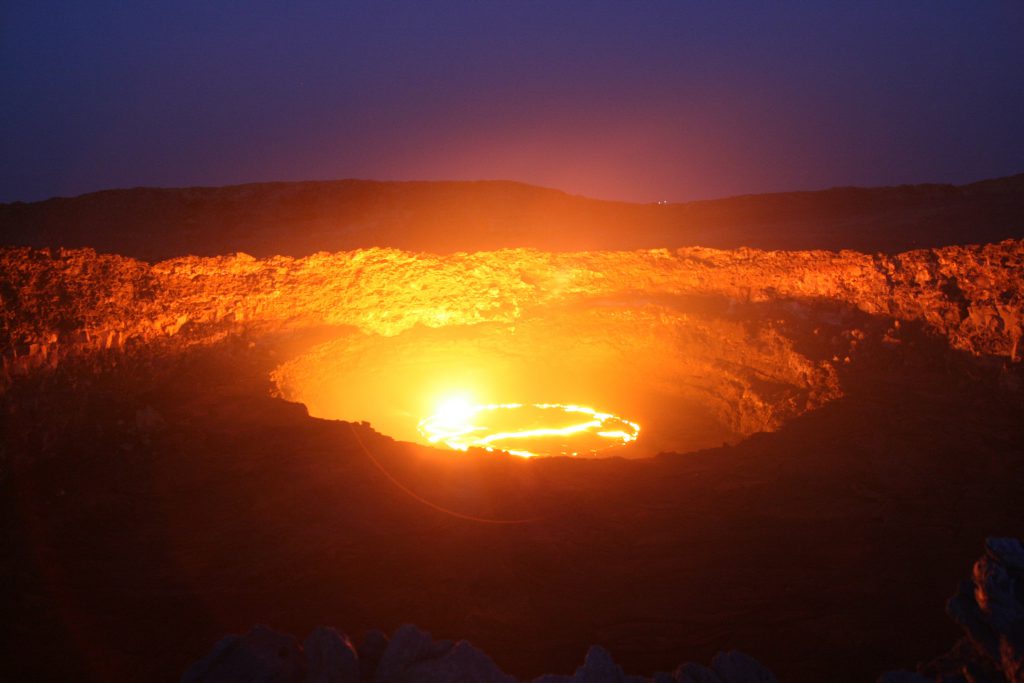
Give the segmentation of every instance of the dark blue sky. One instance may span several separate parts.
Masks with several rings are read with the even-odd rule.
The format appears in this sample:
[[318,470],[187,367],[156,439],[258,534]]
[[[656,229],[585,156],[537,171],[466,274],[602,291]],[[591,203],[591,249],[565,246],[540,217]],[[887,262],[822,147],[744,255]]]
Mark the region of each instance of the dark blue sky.
[[428,2],[54,2],[5,0],[0,12],[0,201],[37,199],[114,187],[212,185],[255,181],[347,178],[404,179],[515,179],[597,197],[644,201],[693,199],[754,192],[922,182],[965,182],[1024,171],[1024,2],[907,2]]

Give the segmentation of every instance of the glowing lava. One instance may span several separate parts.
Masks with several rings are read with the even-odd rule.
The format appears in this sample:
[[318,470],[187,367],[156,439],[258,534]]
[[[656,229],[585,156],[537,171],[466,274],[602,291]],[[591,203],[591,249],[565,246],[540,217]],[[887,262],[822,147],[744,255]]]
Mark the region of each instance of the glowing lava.
[[464,399],[453,399],[441,404],[435,413],[419,423],[419,432],[431,443],[442,443],[452,449],[464,451],[474,447],[492,451],[500,450],[524,457],[544,455],[591,455],[603,450],[635,441],[640,431],[640,425],[623,418],[584,406],[559,404],[474,404]]

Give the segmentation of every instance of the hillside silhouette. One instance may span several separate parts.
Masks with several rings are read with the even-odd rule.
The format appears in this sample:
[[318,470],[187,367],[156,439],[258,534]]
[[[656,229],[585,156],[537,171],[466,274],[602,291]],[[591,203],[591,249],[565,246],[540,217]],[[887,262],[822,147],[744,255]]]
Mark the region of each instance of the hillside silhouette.
[[30,203],[0,204],[0,243],[5,245],[78,248],[82,246],[152,261],[188,254],[211,255],[241,251],[259,257],[278,255],[302,256],[321,251],[337,251],[376,246],[442,253],[528,247],[552,251],[699,246],[729,248],[854,250],[893,253],[910,249],[992,242],[1024,235],[1024,174],[959,186],[934,184],[878,188],[838,188],[820,191],[752,195],[677,204],[637,204],[593,199],[509,181],[445,182],[382,182],[358,180],[253,184],[218,187],[120,189]]

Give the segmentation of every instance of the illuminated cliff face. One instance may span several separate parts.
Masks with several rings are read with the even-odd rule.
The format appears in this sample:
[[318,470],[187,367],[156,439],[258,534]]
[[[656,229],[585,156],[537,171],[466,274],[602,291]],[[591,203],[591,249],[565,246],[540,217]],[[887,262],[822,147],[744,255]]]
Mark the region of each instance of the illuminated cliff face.
[[1023,244],[1008,241],[994,246],[916,251],[888,258],[857,253],[726,251],[699,249],[561,254],[519,250],[440,256],[379,249],[260,260],[243,255],[177,259],[153,264],[81,250],[55,254],[19,249],[0,251],[4,331],[2,384],[107,350],[146,350],[169,356],[193,345],[211,345],[243,333],[253,340],[281,334],[318,335],[320,344],[282,362],[271,375],[276,393],[306,404],[314,417],[369,421],[380,431],[400,439],[427,441],[419,425],[446,400],[464,396],[476,404],[553,404],[586,406],[642,426],[639,438],[611,450],[632,456],[712,446],[770,429],[842,395],[840,371],[864,345],[900,342],[900,325],[915,324],[946,338],[952,348],[1016,363],[1021,329]]

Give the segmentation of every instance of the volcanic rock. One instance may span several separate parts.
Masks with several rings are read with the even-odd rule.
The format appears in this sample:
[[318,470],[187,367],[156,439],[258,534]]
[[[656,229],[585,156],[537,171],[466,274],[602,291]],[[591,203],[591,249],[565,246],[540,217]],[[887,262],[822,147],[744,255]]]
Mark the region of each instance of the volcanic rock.
[[319,627],[310,633],[303,642],[307,668],[306,683],[358,683],[360,674],[358,656],[349,639],[331,628]]
[[716,674],[714,670],[705,666],[694,663],[686,663],[677,668],[675,675],[676,680],[682,683],[722,683],[721,678]]
[[431,657],[433,642],[429,634],[422,631],[411,625],[404,625],[397,630],[390,640],[378,663],[374,679],[375,683],[383,683],[396,679],[412,664]]
[[595,645],[589,648],[583,664],[576,672],[572,679],[574,683],[625,683],[627,679],[622,670],[614,661],[609,653],[602,647]]
[[[383,249],[258,259],[245,255],[179,258],[154,264],[83,250],[0,249],[0,279],[3,283],[0,392],[27,376],[45,376],[71,364],[80,378],[117,364],[126,356],[168,359],[196,347],[215,346],[232,339],[252,346],[276,335],[318,337],[322,343],[284,358],[272,375],[278,396],[304,403],[316,417],[369,419],[388,434],[408,441],[418,436],[384,420],[393,406],[368,402],[366,382],[419,380],[402,359],[433,357],[455,366],[469,358],[506,373],[489,384],[527,382],[535,389],[546,381],[573,390],[561,374],[575,375],[579,393],[595,393],[586,378],[602,375],[605,397],[649,413],[647,435],[666,435],[646,452],[695,450],[777,428],[844,395],[837,373],[868,347],[910,345],[918,332],[944,339],[949,348],[1008,369],[999,386],[1014,392],[1024,324],[1024,242],[1008,241],[999,244],[922,250],[890,256],[843,252],[768,252],[695,248],[625,252],[546,253],[526,250],[440,255]],[[679,425],[681,414],[695,423]]]
[[[324,680],[320,678],[309,679],[301,647],[293,636],[280,633],[259,624],[243,636],[230,635],[221,640],[208,655],[191,666],[182,676],[181,683],[301,683],[308,680]],[[319,647],[319,638],[313,641]]]
[[720,652],[712,660],[711,667],[721,680],[725,683],[777,683],[775,676],[757,661],[741,652],[734,650],[726,652]]
[[[446,643],[440,648],[432,648],[427,657],[419,661],[412,662],[399,674],[388,677],[376,677],[379,682],[413,683],[515,683],[515,679],[502,672],[486,654],[465,641],[460,641],[454,644]],[[439,649],[445,653],[437,655]]]
[[373,680],[374,673],[389,644],[386,634],[378,629],[370,629],[364,635],[363,639],[359,644],[357,650],[360,676],[360,680],[368,682]]
[[[244,636],[228,636],[218,643],[211,653],[190,667],[182,677],[182,683],[232,683],[244,681],[275,683],[354,683],[360,680],[371,680],[375,683],[516,683],[516,679],[502,672],[487,655],[466,641],[433,640],[428,633],[408,624],[400,627],[390,639],[376,664],[360,661],[348,638],[333,629],[321,627],[313,631],[300,648],[293,637],[259,625]],[[755,660],[737,651],[717,654],[709,668],[693,664],[680,665],[674,674],[659,672],[652,678],[625,674],[606,650],[597,644],[589,648],[582,665],[571,675],[547,674],[534,679],[529,683],[775,683],[775,677]],[[360,653],[377,654],[381,645],[381,631],[369,631],[359,649]],[[299,656],[305,651],[305,663]]]
[[929,680],[944,683],[1022,683],[1024,679],[1024,541],[1011,538],[988,538],[985,545],[985,554],[974,564],[971,579],[962,582],[958,591],[947,603],[947,613],[964,629],[966,636],[948,652],[914,672],[904,671],[889,671],[878,678],[878,683],[924,683]]
[[[976,540],[994,528],[1015,536],[1020,526],[1019,492],[1024,488],[1020,334],[1023,242],[931,249],[895,254],[697,249],[553,254],[524,250],[442,256],[384,249],[263,259],[239,255],[148,263],[86,250],[0,252],[0,385],[0,531],[9,560],[0,564],[16,652],[13,680],[77,680],[92,672],[104,680],[154,680],[185,668],[233,625],[267,618],[311,626],[331,615],[355,629],[412,621],[437,633],[462,633],[518,677],[574,670],[573,654],[601,642],[625,669],[647,673],[734,647],[753,653],[787,681],[870,680],[878,671],[935,656],[955,627],[924,612],[946,599],[948,580],[976,557]],[[361,412],[331,411],[318,392],[333,387],[363,407],[376,395],[393,402],[418,385],[401,372],[440,348],[484,350],[493,357],[539,362],[530,377],[557,387],[566,366],[614,399],[637,387],[650,391],[669,428],[705,411],[717,426],[699,443],[672,438],[650,450],[676,451],[641,460],[525,459],[418,447]],[[980,573],[994,611],[974,605],[978,641],[998,652],[1001,639],[984,635],[1005,618],[998,570]],[[473,651],[433,640],[425,658],[395,668],[437,667]],[[360,680],[371,682],[389,643],[382,637],[359,645]],[[999,663],[969,641],[974,680]],[[692,679],[722,680],[717,670],[688,668]],[[317,418],[372,419],[377,432],[362,424]],[[647,438],[660,429],[640,419]]]
[[986,552],[974,565],[971,580],[962,583],[959,592],[950,601],[947,607],[949,614],[963,627],[971,641],[988,657],[1009,682],[1024,683],[1024,543],[1017,539],[993,538],[986,542]]
[[[239,681],[353,683],[361,679],[382,683],[514,683],[515,679],[502,672],[487,655],[467,642],[434,641],[429,634],[409,624],[399,628],[381,652],[384,637],[379,631],[369,631],[359,651],[368,656],[379,656],[379,663],[364,662],[361,675],[359,657],[347,638],[332,629],[317,628],[300,647],[294,638],[259,625],[244,636],[227,636],[208,655],[190,667],[182,677],[183,683],[221,683]],[[933,680],[943,683],[1023,683],[1024,671],[1024,543],[1017,539],[991,538],[986,541],[985,554],[973,565],[972,580],[964,583],[948,605],[949,614],[964,628],[969,639],[918,672],[891,671],[879,676],[878,683],[922,683]],[[533,683],[778,683],[774,675],[754,659],[736,650],[716,653],[709,668],[690,662],[679,666],[672,675],[662,672],[649,679],[625,674],[605,649],[595,644],[589,648],[583,663],[572,676],[549,674],[533,679]]]
[[182,344],[211,343],[239,325],[256,329],[352,326],[369,333],[394,335],[415,326],[440,327],[490,322],[513,323],[534,308],[582,298],[630,294],[647,296],[716,295],[735,302],[788,301],[800,315],[812,315],[816,301],[842,302],[870,314],[886,315],[903,322],[918,320],[948,338],[953,348],[1016,360],[1024,323],[1021,269],[1024,264],[1024,241],[1007,241],[999,244],[914,251],[890,257],[849,252],[761,252],[750,249],[727,251],[699,248],[621,252],[547,253],[523,250],[445,256],[380,249],[258,260],[244,254],[206,258],[183,257],[151,265],[125,257],[97,254],[89,249],[52,252],[18,248],[0,249],[0,281],[4,282],[2,351],[7,378],[43,364],[51,358],[179,338]]

